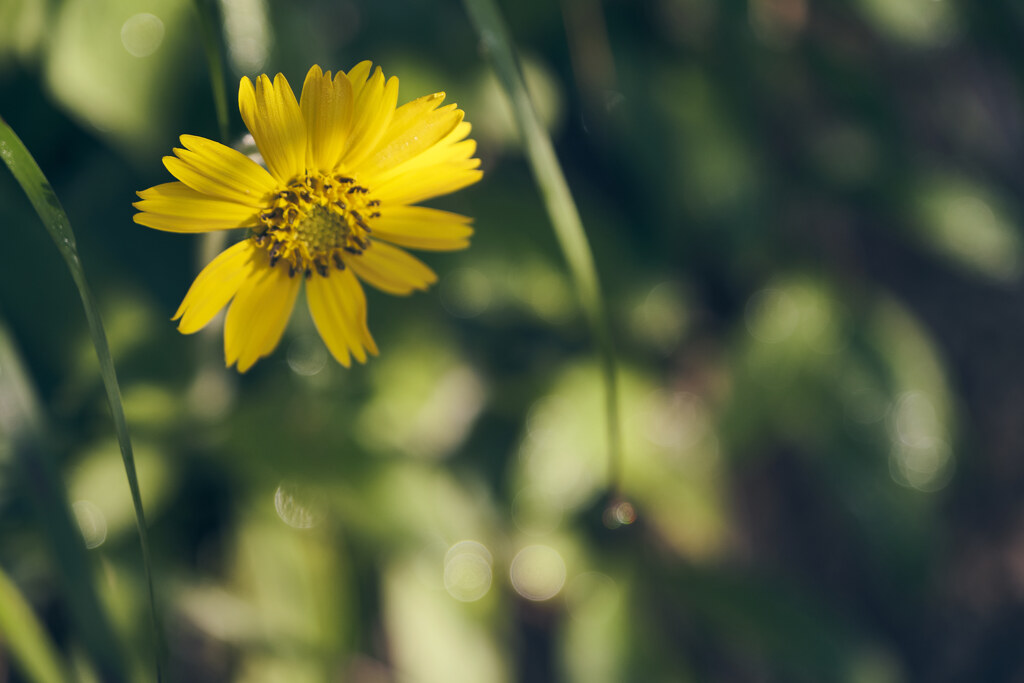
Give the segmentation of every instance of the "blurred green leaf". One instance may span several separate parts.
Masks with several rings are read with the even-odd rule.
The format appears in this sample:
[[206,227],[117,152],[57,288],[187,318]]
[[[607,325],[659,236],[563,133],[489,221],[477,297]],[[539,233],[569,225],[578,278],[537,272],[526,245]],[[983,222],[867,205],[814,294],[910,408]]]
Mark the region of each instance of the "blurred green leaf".
[[63,666],[53,644],[29,605],[7,574],[0,568],[0,638],[28,679],[36,683],[58,683],[69,680],[63,671]]
[[1015,282],[1024,271],[1024,241],[1014,220],[1008,209],[1008,204],[983,185],[952,174],[929,174],[920,178],[911,194],[910,217],[916,230],[915,234],[925,246],[965,269],[998,281]]
[[180,78],[187,51],[184,44],[185,22],[191,18],[188,0],[114,0],[97,4],[84,0],[66,0],[60,4],[50,28],[45,72],[47,84],[58,100],[78,118],[115,143],[126,153],[141,156],[155,149],[160,139],[152,131],[163,129],[171,103],[169,84]]
[[0,70],[5,66],[5,62],[12,57],[24,60],[33,55],[38,48],[45,31],[50,8],[50,0],[8,0],[0,4]]
[[926,47],[944,44],[953,38],[958,27],[955,3],[941,0],[901,0],[897,2],[886,0],[859,0],[859,5],[864,16],[880,30],[895,39],[914,46]]
[[33,387],[24,369],[24,365],[4,324],[0,322],[0,428],[10,441],[17,478],[36,514],[63,585],[78,634],[95,665],[105,680],[121,682],[127,680],[123,654],[97,593],[91,561],[87,556],[80,531],[72,517],[63,483],[57,470],[44,419]]

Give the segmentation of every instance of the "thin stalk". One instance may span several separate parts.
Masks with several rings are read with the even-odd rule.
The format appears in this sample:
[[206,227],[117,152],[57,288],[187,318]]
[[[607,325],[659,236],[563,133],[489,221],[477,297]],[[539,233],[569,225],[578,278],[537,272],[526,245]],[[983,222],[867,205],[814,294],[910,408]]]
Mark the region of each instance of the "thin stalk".
[[223,41],[220,37],[219,22],[217,11],[213,4],[212,0],[193,0],[199,16],[200,31],[208,65],[220,137],[221,142],[226,144],[229,137],[229,127],[228,110],[224,69]]
[[90,335],[100,366],[100,373],[109,404],[131,494],[139,536],[148,591],[149,604],[157,656],[156,673],[160,681],[164,647],[154,590],[153,571],[148,533],[132,448],[117,378],[107,338],[96,302],[87,283],[70,223],[55,193],[36,162],[22,142],[4,120],[0,117],[0,155],[29,199],[65,261],[80,295]]
[[[231,146],[229,139],[230,131],[228,115],[227,93],[224,69],[224,51],[223,32],[221,24],[222,16],[214,5],[215,0],[194,0],[199,17],[202,40],[206,54],[219,130],[219,142]],[[206,326],[201,332],[199,348],[200,366],[197,378],[205,377],[222,384],[227,381],[220,358],[220,323]],[[228,239],[227,232],[211,231],[201,235],[196,253],[196,272],[200,272],[208,264],[223,250]]]
[[520,67],[513,51],[512,43],[495,0],[464,0],[464,5],[479,35],[482,46],[490,58],[495,72],[511,104],[515,120],[536,182],[540,190],[558,242],[565,257],[585,315],[598,347],[604,387],[609,479],[612,496],[617,497],[621,481],[621,460],[622,456],[616,357],[608,318],[593,257],[581,219],[549,137],[538,116],[525,84]]

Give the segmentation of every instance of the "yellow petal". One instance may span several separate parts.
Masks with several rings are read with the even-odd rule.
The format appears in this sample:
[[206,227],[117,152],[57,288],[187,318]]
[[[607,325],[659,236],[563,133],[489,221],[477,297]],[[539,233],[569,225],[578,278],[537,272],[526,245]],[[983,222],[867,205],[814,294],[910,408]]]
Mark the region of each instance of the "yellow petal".
[[344,169],[353,169],[372,152],[387,129],[394,114],[398,93],[398,78],[392,77],[386,81],[379,66],[366,83],[358,83],[351,75],[359,69],[362,73],[362,63],[352,70],[348,77],[352,84],[355,97],[353,120],[347,147],[339,165]]
[[281,183],[286,183],[305,171],[306,143],[306,128],[301,109],[287,81],[282,74],[277,74],[272,84],[266,75],[259,76],[254,87],[249,78],[241,78],[239,89],[239,109],[244,122],[254,139],[271,174]]
[[197,191],[178,181],[159,185],[137,193],[142,200],[133,204],[141,212],[132,216],[135,222],[145,226],[170,232],[193,233],[256,225],[258,219],[253,207],[215,198]]
[[403,250],[383,242],[374,241],[368,249],[358,256],[346,258],[346,262],[360,279],[385,292],[398,295],[408,294],[414,290],[425,290],[436,281],[437,277],[432,270],[421,261]]
[[462,121],[440,142],[421,153],[390,169],[382,169],[374,180],[374,196],[383,201],[395,204],[411,204],[455,191],[480,180],[482,172],[476,170],[480,163],[479,159],[471,158],[476,150],[476,142],[466,138],[472,129],[468,122]]
[[462,121],[443,142],[446,144],[453,144],[464,139],[468,136],[472,129],[471,124],[467,121]]
[[352,68],[346,75],[352,86],[354,98],[358,98],[361,91],[365,86],[372,69],[372,62],[368,60],[364,60]]
[[332,81],[330,70],[324,75],[319,66],[314,65],[307,74],[301,95],[300,107],[306,124],[308,141],[306,155],[306,168],[329,172],[335,168],[344,149],[352,120],[354,101],[352,86],[345,74],[339,72]]
[[237,362],[238,372],[246,372],[258,359],[271,353],[276,347],[287,325],[302,280],[301,276],[289,276],[289,268],[280,264],[274,268],[270,266],[267,251],[255,247],[253,251],[253,271],[240,288],[230,306],[226,317],[224,338],[226,365],[230,366]]
[[400,207],[386,207],[381,210],[382,215],[373,221],[373,237],[401,246],[425,250],[446,251],[461,249],[467,247],[473,230],[468,224],[471,219],[461,215],[431,208],[399,206]]
[[369,332],[366,320],[366,301],[361,285],[349,269],[340,271],[332,269],[327,277],[313,276],[307,280],[307,298],[310,311],[318,332],[337,361],[346,367],[350,366],[349,353],[361,363],[366,363],[366,349],[373,355],[377,355],[377,348]]
[[381,171],[393,168],[419,155],[442,141],[456,128],[463,118],[463,112],[453,104],[440,109],[436,109],[444,97],[444,93],[436,93],[413,101],[397,109],[389,127],[375,151],[360,166],[360,176],[369,179]]
[[464,161],[415,169],[394,177],[373,190],[373,196],[385,203],[400,204],[412,204],[456,191],[479,181],[482,177],[482,172],[475,167],[480,164],[478,159],[469,159]]
[[235,295],[245,280],[252,275],[252,267],[254,247],[249,239],[227,248],[203,269],[192,284],[180,306],[172,319],[179,320],[178,330],[185,334],[191,334],[204,327]]
[[441,166],[452,163],[460,164],[471,158],[476,150],[476,141],[469,139],[465,139],[471,131],[471,126],[467,121],[462,121],[442,140],[438,144],[394,167],[381,170],[374,179],[374,185],[380,185],[398,176],[420,169],[436,166]]
[[170,172],[177,178],[194,189],[219,198],[259,207],[265,204],[266,195],[276,189],[276,183],[269,173],[255,162],[236,150],[216,142],[195,136],[183,135],[180,140],[186,149],[174,148],[177,157],[166,157],[164,162]]

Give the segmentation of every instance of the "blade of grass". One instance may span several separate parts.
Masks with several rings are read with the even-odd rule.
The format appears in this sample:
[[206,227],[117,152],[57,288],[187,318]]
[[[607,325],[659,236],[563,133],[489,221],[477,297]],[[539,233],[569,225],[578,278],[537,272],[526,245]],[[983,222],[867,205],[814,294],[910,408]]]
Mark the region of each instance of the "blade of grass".
[[[97,593],[92,563],[87,554],[80,532],[68,506],[67,495],[58,472],[41,409],[23,363],[4,324],[0,322],[0,429],[8,438],[17,482],[22,486],[44,531],[44,538],[52,555],[67,598],[72,619],[81,640],[104,681],[127,681],[123,655]],[[0,634],[17,656],[17,648],[28,648],[25,654],[32,659],[31,666],[46,666],[39,658],[46,656],[46,644],[32,641],[37,640],[33,624],[22,615],[23,610],[8,595],[0,595]],[[17,633],[7,633],[11,628]]]
[[22,672],[26,679],[35,683],[60,683],[69,679],[64,672],[55,647],[36,617],[30,606],[21,594],[12,580],[0,568],[0,637],[11,654],[16,665]]
[[557,239],[565,257],[585,315],[598,347],[604,384],[609,477],[612,499],[617,498],[621,479],[621,460],[622,456],[616,359],[609,322],[590,246],[579,214],[549,137],[537,114],[512,48],[512,43],[495,0],[464,0],[464,4],[501,85],[512,107],[513,114],[536,182],[540,190]]
[[157,656],[157,677],[159,681],[164,648],[155,597],[152,565],[148,534],[133,453],[118,382],[106,335],[96,302],[87,283],[70,223],[54,191],[28,150],[4,120],[0,117],[0,155],[26,194],[64,259],[79,293],[85,313],[90,335],[100,366],[100,372],[110,408],[133,503],[147,584],[150,611]]
[[224,71],[223,41],[220,37],[221,33],[219,29],[220,23],[217,9],[211,0],[193,0],[199,17],[200,31],[209,70],[220,137],[221,142],[227,143],[229,131],[228,109]]

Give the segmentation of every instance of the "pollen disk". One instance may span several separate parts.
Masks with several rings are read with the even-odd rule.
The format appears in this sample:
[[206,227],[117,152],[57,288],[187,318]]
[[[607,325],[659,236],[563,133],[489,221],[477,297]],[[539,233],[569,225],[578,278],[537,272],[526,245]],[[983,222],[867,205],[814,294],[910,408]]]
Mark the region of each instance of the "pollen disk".
[[369,197],[367,188],[358,185],[355,179],[341,175],[318,174],[298,178],[276,194],[270,207],[259,214],[261,225],[253,229],[251,239],[270,254],[271,267],[280,264],[288,267],[291,275],[301,272],[310,278],[314,272],[326,278],[331,268],[344,269],[346,257],[358,255],[371,246],[369,222],[378,217],[379,202]]

